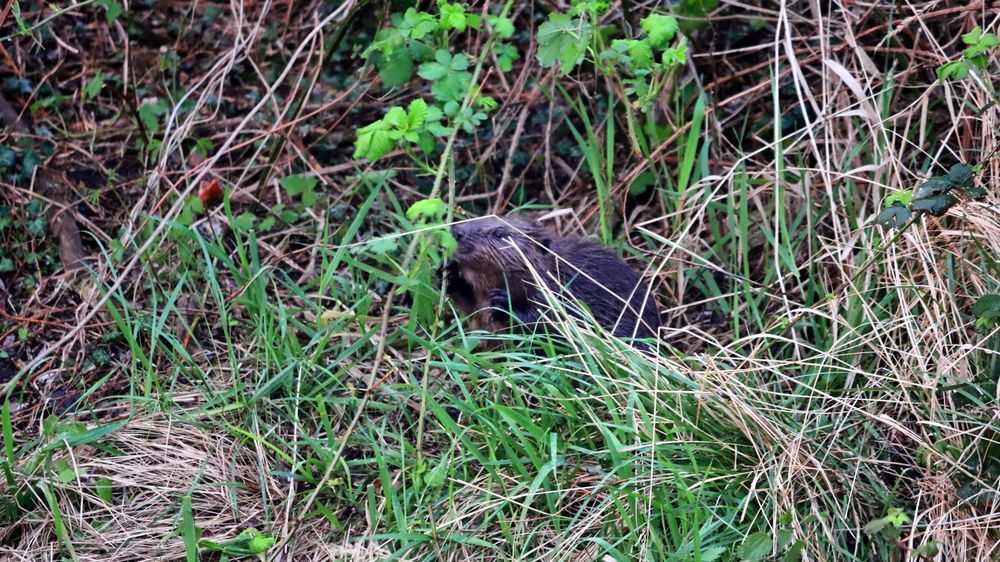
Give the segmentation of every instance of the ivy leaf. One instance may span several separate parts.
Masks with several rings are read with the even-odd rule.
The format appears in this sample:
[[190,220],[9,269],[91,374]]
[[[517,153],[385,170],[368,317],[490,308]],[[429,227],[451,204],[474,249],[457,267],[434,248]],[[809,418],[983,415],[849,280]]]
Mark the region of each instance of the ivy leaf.
[[537,34],[538,47],[536,56],[542,67],[552,67],[559,61],[561,74],[566,75],[583,60],[584,55],[592,37],[592,29],[590,23],[580,18],[572,18],[567,14],[551,13],[547,21],[539,26]]
[[440,11],[440,28],[446,30],[455,30],[461,32],[465,31],[468,22],[464,4],[450,3],[443,2],[439,5]]
[[949,193],[941,193],[933,196],[917,200],[912,206],[912,210],[926,212],[934,216],[942,216],[957,202],[957,198],[953,195]]
[[515,31],[512,20],[506,17],[490,15],[486,17],[486,21],[490,25],[497,36],[502,39],[509,39]]
[[877,223],[887,228],[899,228],[903,226],[910,220],[912,213],[908,208],[898,205],[892,205],[882,210],[876,218]]
[[968,75],[970,70],[968,62],[963,60],[959,60],[946,63],[937,68],[937,76],[940,81],[955,80],[964,80]]
[[742,561],[755,562],[763,559],[771,554],[772,544],[772,538],[767,532],[757,532],[748,536],[738,550],[738,555]]
[[664,48],[674,37],[678,29],[678,22],[674,17],[666,15],[656,14],[653,14],[641,20],[640,25],[642,29],[647,35],[651,46],[657,48]]
[[972,313],[979,318],[1000,318],[1000,295],[992,294],[987,294],[979,297],[972,307]]
[[968,187],[972,185],[975,173],[973,168],[971,165],[963,163],[959,163],[952,166],[948,173],[948,181],[955,187]]
[[388,123],[383,120],[378,120],[358,130],[353,158],[358,158],[363,157],[371,161],[373,161],[390,152],[395,148],[395,141],[390,133],[391,127]]

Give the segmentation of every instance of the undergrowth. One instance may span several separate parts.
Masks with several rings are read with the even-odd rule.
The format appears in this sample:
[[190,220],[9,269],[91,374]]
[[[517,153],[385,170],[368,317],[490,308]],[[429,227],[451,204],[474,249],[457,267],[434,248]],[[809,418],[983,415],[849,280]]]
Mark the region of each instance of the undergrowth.
[[[685,0],[674,6],[621,3],[234,3],[229,5],[100,1],[65,8],[18,0],[0,19],[0,34],[8,48],[1,92],[34,126],[0,135],[0,380],[3,384],[0,553],[23,560],[388,560],[984,560],[996,557],[1000,457],[996,437],[999,224],[996,219],[995,8],[952,3],[761,7]],[[562,234],[598,236],[652,282],[665,324],[653,353],[642,352],[555,307],[549,334],[488,334],[471,331],[444,295],[437,269],[456,247],[448,227],[467,216],[529,212]],[[43,217],[59,211],[75,213],[91,256],[83,272],[58,274],[59,248]],[[64,190],[47,195],[33,189],[37,167],[62,173]]]

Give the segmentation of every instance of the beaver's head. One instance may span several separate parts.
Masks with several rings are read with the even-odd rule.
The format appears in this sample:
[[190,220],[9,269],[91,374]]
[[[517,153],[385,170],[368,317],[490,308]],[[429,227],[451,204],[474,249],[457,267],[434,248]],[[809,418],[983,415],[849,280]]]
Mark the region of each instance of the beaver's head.
[[552,234],[536,223],[525,218],[514,216],[489,216],[461,222],[453,226],[452,232],[458,244],[454,259],[463,270],[470,269],[469,273],[492,278],[515,272],[527,271],[529,262],[534,269],[547,270],[550,258],[547,250],[552,240]]

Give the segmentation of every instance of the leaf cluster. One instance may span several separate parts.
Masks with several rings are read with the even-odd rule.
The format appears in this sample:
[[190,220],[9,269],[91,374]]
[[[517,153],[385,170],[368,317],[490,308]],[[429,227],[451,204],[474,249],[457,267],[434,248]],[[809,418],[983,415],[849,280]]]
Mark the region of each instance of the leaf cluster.
[[986,196],[986,192],[983,188],[974,186],[975,170],[970,164],[959,163],[952,166],[947,174],[930,177],[912,193],[895,193],[887,199],[887,207],[876,217],[876,222],[888,228],[898,228],[904,225],[917,213],[925,213],[935,216],[942,216],[959,201],[959,196],[969,199],[978,200]]
[[944,81],[951,79],[960,80],[966,79],[973,68],[984,72],[989,64],[991,50],[1000,44],[996,35],[992,33],[983,33],[982,28],[977,26],[969,33],[962,35],[962,41],[966,46],[963,50],[961,59],[946,63],[938,67],[937,72],[939,80]]

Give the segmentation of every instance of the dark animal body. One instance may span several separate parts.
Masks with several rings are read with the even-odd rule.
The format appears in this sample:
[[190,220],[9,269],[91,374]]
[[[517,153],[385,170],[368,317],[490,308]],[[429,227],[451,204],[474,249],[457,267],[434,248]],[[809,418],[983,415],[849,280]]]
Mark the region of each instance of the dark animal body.
[[576,237],[560,237],[529,220],[515,216],[486,217],[457,224],[451,229],[459,245],[454,258],[444,265],[448,294],[460,312],[471,316],[473,327],[497,332],[511,325],[510,312],[528,327],[537,326],[547,301],[539,288],[540,281],[563,299],[582,301],[598,323],[620,338],[649,338],[655,336],[660,323],[656,304],[636,272],[607,248],[595,241]]

